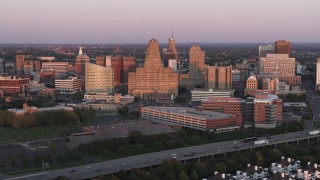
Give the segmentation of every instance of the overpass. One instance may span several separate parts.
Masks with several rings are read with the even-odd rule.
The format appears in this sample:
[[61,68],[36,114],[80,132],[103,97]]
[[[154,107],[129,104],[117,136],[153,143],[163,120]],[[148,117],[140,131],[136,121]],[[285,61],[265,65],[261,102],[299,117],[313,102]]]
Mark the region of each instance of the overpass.
[[146,168],[162,164],[163,160],[168,159],[175,158],[179,161],[185,162],[191,160],[212,159],[216,156],[227,156],[228,153],[250,150],[251,152],[265,147],[276,148],[281,145],[291,143],[293,144],[306,143],[310,141],[320,141],[320,133],[315,135],[309,135],[308,131],[302,131],[298,132],[276,135],[268,137],[270,143],[266,144],[256,145],[252,142],[245,143],[244,139],[240,140],[228,141],[188,147],[163,151],[145,154],[118,159],[81,166],[49,171],[42,173],[30,174],[14,177],[7,177],[7,179],[12,180],[47,179],[51,179],[60,176],[65,176],[74,179],[86,179],[103,175],[113,174],[118,172],[121,170],[129,170],[135,168]]

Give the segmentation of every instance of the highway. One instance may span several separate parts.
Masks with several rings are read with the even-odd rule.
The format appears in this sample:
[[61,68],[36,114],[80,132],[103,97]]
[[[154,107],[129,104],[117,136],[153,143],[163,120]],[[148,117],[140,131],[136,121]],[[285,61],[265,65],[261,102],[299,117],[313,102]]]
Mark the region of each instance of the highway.
[[[31,179],[47,179],[52,178],[63,175],[68,177],[72,179],[84,179],[94,177],[101,175],[110,174],[115,173],[123,169],[128,170],[135,168],[140,168],[158,165],[162,164],[163,160],[172,158],[173,157],[177,158],[177,160],[182,161],[189,159],[193,159],[203,157],[212,157],[213,155],[217,155],[236,151],[248,149],[252,149],[257,147],[268,146],[294,141],[304,140],[312,137],[313,138],[317,137],[319,140],[320,134],[314,135],[309,135],[307,131],[301,131],[297,132],[271,136],[268,144],[254,145],[253,142],[244,143],[244,140],[238,140],[222,142],[182,148],[152,153],[145,154],[119,159],[108,161],[101,162],[88,165],[62,169],[50,171],[44,173],[30,174],[24,176],[9,178],[8,179],[14,180]],[[257,138],[260,139],[265,139],[263,138]]]

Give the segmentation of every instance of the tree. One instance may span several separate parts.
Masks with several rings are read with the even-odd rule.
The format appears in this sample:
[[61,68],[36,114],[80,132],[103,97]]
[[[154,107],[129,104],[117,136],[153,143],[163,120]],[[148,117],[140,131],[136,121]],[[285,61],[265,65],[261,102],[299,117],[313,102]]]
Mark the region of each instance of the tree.
[[118,114],[123,115],[121,116],[126,116],[127,115],[129,110],[127,105],[123,106],[122,107],[118,109]]
[[152,143],[152,148],[155,150],[162,150],[163,148],[164,147],[162,142],[160,141],[154,141],[156,142]]
[[163,177],[163,179],[168,180],[176,180],[176,176],[174,174],[170,173],[166,173]]
[[13,158],[11,162],[11,167],[16,168],[17,167],[17,163]]
[[128,137],[130,142],[132,143],[141,142],[139,140],[141,139],[143,135],[140,131],[136,130],[134,130],[129,133],[129,137]]
[[193,180],[198,180],[199,178],[199,177],[195,170],[193,170],[190,175],[190,179]]
[[25,168],[29,167],[31,164],[31,160],[30,162],[29,158],[25,157],[22,159],[22,163]]
[[197,161],[195,164],[194,168],[197,173],[199,177],[204,178],[202,177],[207,177],[208,175],[208,170],[205,163],[200,161]]
[[227,168],[225,163],[223,162],[218,162],[220,163],[216,163],[214,166],[214,170],[219,172],[223,173],[227,172]]
[[180,171],[178,178],[178,180],[189,180],[189,178],[187,174],[183,171]]
[[111,157],[109,156],[113,153],[108,149],[104,149],[101,154],[102,158],[106,158]]
[[67,156],[64,154],[60,154],[56,156],[56,161],[59,163],[63,163],[67,161]]

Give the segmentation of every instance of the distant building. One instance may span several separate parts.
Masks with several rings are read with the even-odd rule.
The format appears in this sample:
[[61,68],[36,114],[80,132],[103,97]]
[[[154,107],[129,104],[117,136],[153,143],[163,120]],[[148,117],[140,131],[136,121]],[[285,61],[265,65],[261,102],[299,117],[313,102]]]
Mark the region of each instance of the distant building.
[[289,57],[290,57],[291,45],[291,43],[287,41],[283,40],[278,40],[280,41],[276,41],[275,44],[275,53],[278,54],[287,54],[288,56]]
[[249,90],[257,90],[258,88],[258,82],[255,76],[251,76],[247,79],[246,84],[246,89]]
[[55,79],[55,88],[58,92],[60,94],[74,94],[82,91],[82,87],[83,81],[81,78],[71,77],[73,78],[65,79]]
[[175,60],[177,59],[177,55],[176,42],[173,36],[173,34],[172,32],[172,37],[169,39],[168,48],[163,50],[163,66],[165,67],[169,67],[169,60],[171,59],[175,59]]
[[51,61],[53,62],[42,62],[42,70],[45,71],[53,71],[55,75],[55,78],[58,79],[62,79],[67,78],[68,72],[68,62],[57,62]]
[[291,76],[295,76],[295,58],[289,58],[288,54],[268,54],[267,57],[263,57],[259,59],[259,69],[260,75],[276,75]]
[[190,48],[189,53],[189,70],[188,74],[180,74],[179,82],[179,86],[184,87],[189,90],[196,88],[203,88],[204,86],[204,78],[205,58],[205,51],[202,51],[200,47],[198,45],[195,44]]
[[75,110],[71,107],[62,106],[48,107],[42,108],[38,108],[34,106],[28,106],[28,104],[26,103],[23,104],[23,109],[15,109],[17,108],[12,109],[8,109],[7,111],[15,113],[15,115],[20,116],[21,116],[28,112],[29,113],[40,112],[57,111],[71,111]]
[[85,55],[82,51],[82,47],[79,48],[79,53],[76,59],[75,68],[75,73],[79,76],[84,77],[85,75],[85,63],[90,61],[90,60],[89,56]]
[[20,73],[23,71],[23,66],[25,59],[27,56],[26,54],[22,53],[17,53],[16,56],[16,60],[15,64],[17,72]]
[[111,59],[111,65],[114,71],[114,85],[118,85],[122,84],[123,80],[123,56],[117,55],[118,56],[113,56]]
[[234,95],[234,90],[219,90],[215,89],[215,90],[210,89],[208,90],[200,89],[190,90],[191,96],[191,101],[193,102],[200,101],[207,98],[212,96],[217,97],[233,97]]
[[158,42],[154,38],[149,41],[146,57],[143,68],[136,68],[136,72],[130,72],[128,79],[128,94],[130,95],[137,96],[143,98],[153,98],[155,94],[173,94],[174,98],[178,95],[178,74],[174,73],[172,69],[167,67],[163,67],[161,61]]
[[177,59],[176,61],[176,59],[169,59],[168,67],[172,68],[175,73],[178,69]]
[[219,67],[215,66],[205,66],[204,70],[205,70],[204,76],[205,82],[205,89],[212,89],[227,90],[232,89],[232,66]]
[[1,76],[4,72],[5,74],[5,60],[2,58],[0,58],[0,74]]
[[24,60],[23,69],[24,73],[26,73],[37,72],[41,70],[41,64],[40,60],[32,59],[27,58],[27,59]]
[[113,68],[109,66],[109,67],[102,66],[87,62],[85,65],[85,89],[86,93],[101,93],[99,92],[113,93],[114,91],[114,72]]
[[267,54],[275,54],[275,46],[271,45],[266,45],[268,46],[259,46],[259,57],[267,57]]
[[3,93],[3,96],[10,96],[17,97],[24,96],[28,96],[30,91],[29,78],[19,78],[15,76],[0,76],[0,89]]
[[317,59],[317,64],[316,69],[317,67],[316,72],[316,91],[320,91],[320,58]]
[[135,72],[136,68],[136,59],[133,57],[123,57],[123,73],[122,77],[123,79],[123,83],[128,83],[128,74],[131,72]]
[[106,66],[105,56],[101,55],[97,56],[96,57],[96,64],[102,66]]
[[142,115],[141,115],[143,119],[149,120],[153,122],[181,126],[187,128],[204,131],[211,132],[219,132],[232,131],[239,128],[242,123],[242,119],[241,115],[234,115],[221,113],[217,112],[203,111],[198,111],[194,109],[190,108],[180,107],[168,107],[152,106],[147,107],[143,107],[141,111]]

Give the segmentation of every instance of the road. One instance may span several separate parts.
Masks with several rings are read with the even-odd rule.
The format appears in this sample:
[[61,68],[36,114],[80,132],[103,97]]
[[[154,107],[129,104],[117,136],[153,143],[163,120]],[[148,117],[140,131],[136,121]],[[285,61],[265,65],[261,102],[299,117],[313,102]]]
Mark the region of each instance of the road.
[[315,87],[313,83],[309,82],[303,82],[302,84],[302,88],[306,91],[307,95],[307,99],[310,103],[313,115],[313,120],[319,120],[320,118],[320,105],[319,107],[320,101],[320,97],[315,91]]
[[[88,165],[69,168],[51,171],[44,174],[27,175],[28,177],[24,176],[11,178],[8,179],[47,179],[52,178],[63,175],[68,177],[72,179],[82,179],[89,178],[101,175],[115,173],[123,169],[128,170],[134,168],[139,168],[157,165],[161,164],[163,160],[172,158],[174,156],[180,161],[199,157],[216,155],[245,149],[249,149],[264,145],[254,145],[253,142],[245,143],[241,140],[236,141],[229,141],[217,143],[208,144],[177,149],[169,150],[135,156],[114,160],[101,162]],[[312,137],[308,133],[308,131],[300,131],[302,132],[297,132],[271,136],[268,145],[272,145],[280,143],[284,143],[293,140],[301,140]],[[319,137],[319,134],[313,137]],[[193,152],[195,155],[190,156]]]

